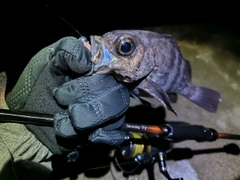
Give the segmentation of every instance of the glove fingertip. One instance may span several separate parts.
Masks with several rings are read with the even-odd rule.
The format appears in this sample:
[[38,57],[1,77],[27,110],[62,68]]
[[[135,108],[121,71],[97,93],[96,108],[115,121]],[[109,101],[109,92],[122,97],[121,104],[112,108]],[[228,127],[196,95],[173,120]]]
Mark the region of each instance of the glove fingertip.
[[110,145],[117,146],[123,143],[124,139],[125,139],[126,133],[123,131],[116,130],[106,131],[101,128],[99,128],[91,134],[90,134],[88,138],[90,142],[97,144],[105,144]]
[[68,106],[70,102],[74,100],[75,98],[75,94],[72,90],[72,85],[67,85],[67,82],[66,85],[64,85],[58,88],[55,88],[53,91],[53,95],[58,103],[64,106]]
[[69,117],[68,113],[64,112],[59,112],[61,113],[56,113],[54,116],[54,124],[55,132],[56,136],[60,137],[64,137],[69,138],[76,136],[77,134],[73,128]]

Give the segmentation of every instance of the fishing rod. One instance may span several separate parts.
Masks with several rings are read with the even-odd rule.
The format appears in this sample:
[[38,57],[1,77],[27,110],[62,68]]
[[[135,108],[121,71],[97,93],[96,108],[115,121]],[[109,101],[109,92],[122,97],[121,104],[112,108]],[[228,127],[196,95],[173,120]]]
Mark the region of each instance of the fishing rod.
[[[160,171],[168,180],[180,180],[183,178],[172,179],[169,174],[167,170],[166,163],[166,155],[170,152],[172,148],[172,144],[186,140],[194,140],[198,142],[202,142],[207,141],[211,142],[220,139],[225,139],[240,140],[240,135],[232,134],[220,133],[215,130],[216,129],[208,128],[198,125],[192,125],[180,123],[169,123],[158,125],[145,125],[125,122],[120,130],[125,131],[128,136],[124,138],[124,142],[117,148],[117,152],[115,157],[115,161],[119,168],[123,171],[128,172],[122,168],[119,162],[119,156],[121,160],[133,159],[138,165],[134,170],[130,171],[131,172],[135,171],[141,164],[150,164],[156,161],[158,162]],[[14,111],[8,110],[0,109],[0,123],[4,123],[8,122],[13,123],[30,124],[44,126],[53,127],[53,115],[47,114],[34,113]],[[75,158],[79,158],[76,155]]]
[[[145,125],[130,123],[124,123],[120,130],[126,131],[146,133],[162,135],[162,137],[172,141],[195,140],[198,142],[209,141],[214,141],[218,139],[227,139],[240,140],[240,135],[220,133],[215,130],[211,128],[206,128],[202,126],[198,125],[192,125],[177,123],[164,124],[159,126],[155,125]],[[53,115],[47,114],[36,113],[26,112],[15,111],[0,109],[0,123],[6,122],[26,124],[31,124],[36,125],[53,127]]]
[[[240,135],[220,133],[215,130],[211,128],[206,128],[202,126],[198,125],[191,125],[178,123],[164,124],[159,126],[155,125],[145,125],[130,123],[124,123],[120,130],[127,131],[146,133],[162,135],[162,137],[172,141],[195,140],[198,142],[207,141],[214,141],[218,139],[227,139],[240,140]],[[0,109],[0,123],[6,122],[26,124],[31,124],[36,125],[53,127],[53,115],[47,114],[36,113],[26,112],[15,111]]]

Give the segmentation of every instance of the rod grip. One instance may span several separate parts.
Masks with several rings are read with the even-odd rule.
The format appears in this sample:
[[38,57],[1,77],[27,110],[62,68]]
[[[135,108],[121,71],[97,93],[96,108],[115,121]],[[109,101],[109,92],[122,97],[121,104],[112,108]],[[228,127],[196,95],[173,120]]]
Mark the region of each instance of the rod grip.
[[198,141],[196,142],[210,141],[214,141],[218,138],[218,134],[216,130],[210,128],[206,128],[202,126],[198,125],[194,125],[178,124],[166,124],[164,125],[169,131],[168,136],[166,136],[166,139],[169,139],[174,141],[193,140]]

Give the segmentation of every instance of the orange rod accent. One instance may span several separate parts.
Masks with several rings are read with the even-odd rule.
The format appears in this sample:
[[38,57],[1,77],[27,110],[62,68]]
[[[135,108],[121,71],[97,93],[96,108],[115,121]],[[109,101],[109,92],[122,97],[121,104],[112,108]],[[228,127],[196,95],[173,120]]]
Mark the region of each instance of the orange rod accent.
[[164,133],[164,129],[163,128],[158,126],[148,125],[149,126],[145,126],[147,127],[147,131],[148,133],[159,134],[163,134]]

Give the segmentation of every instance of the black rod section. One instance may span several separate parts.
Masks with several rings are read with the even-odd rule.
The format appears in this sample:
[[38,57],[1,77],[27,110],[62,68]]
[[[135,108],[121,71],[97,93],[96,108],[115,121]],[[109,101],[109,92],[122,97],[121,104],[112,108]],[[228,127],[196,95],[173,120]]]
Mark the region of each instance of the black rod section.
[[48,126],[53,127],[53,115],[36,113],[24,112],[7,110],[3,109],[0,109],[0,123],[3,122],[16,123],[27,124],[31,124],[44,126]]

